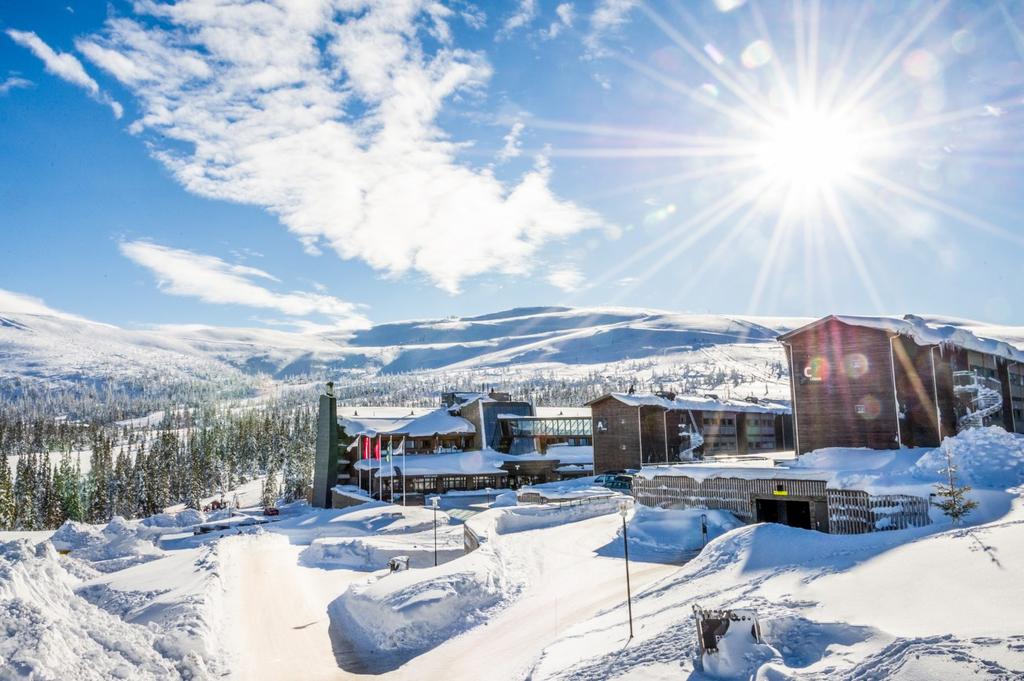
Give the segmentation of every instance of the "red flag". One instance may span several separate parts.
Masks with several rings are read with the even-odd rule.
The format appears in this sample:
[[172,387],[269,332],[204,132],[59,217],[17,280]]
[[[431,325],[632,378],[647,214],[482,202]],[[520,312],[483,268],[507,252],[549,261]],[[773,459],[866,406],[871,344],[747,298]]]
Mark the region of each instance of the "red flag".
[[378,436],[375,447],[375,458],[379,460],[381,459],[381,440],[380,436]]
[[363,459],[370,459],[370,437],[364,437]]

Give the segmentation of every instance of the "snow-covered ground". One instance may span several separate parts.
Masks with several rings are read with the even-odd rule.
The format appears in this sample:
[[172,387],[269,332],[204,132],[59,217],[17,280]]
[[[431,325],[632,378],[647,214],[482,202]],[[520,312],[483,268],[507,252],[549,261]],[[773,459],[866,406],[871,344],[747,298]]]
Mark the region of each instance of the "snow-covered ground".
[[[541,648],[574,624],[608,608],[625,610],[625,578],[617,501],[591,507],[511,507],[487,511],[469,520],[469,526],[484,539],[480,549],[440,567],[388,576],[346,592],[331,606],[341,630],[361,629],[355,639],[358,662],[351,668],[378,672],[397,679],[443,678],[447,681],[520,678],[531,666]],[[658,562],[644,562],[633,565],[633,586],[639,589],[676,570],[675,565]]]
[[[346,509],[315,510],[293,503],[267,525],[194,536],[190,527],[206,518],[195,510],[164,514],[145,521],[114,520],[106,526],[66,525],[53,534],[0,533],[0,664],[0,678],[149,679],[497,679],[704,679],[724,669],[743,679],[1024,679],[1024,587],[1024,438],[993,428],[964,433],[946,444],[980,506],[956,529],[941,515],[927,527],[852,536],[835,536],[776,525],[742,525],[726,512],[638,508],[627,513],[635,638],[628,638],[620,496],[555,505],[519,505],[507,494],[494,503],[475,497],[444,497],[453,516],[462,502],[464,525],[438,512],[438,567],[433,567],[434,511],[372,502]],[[825,450],[788,465],[812,471],[831,471],[838,483],[860,480],[889,490],[906,483],[919,492],[931,485],[946,462],[941,450],[912,450],[882,453]],[[695,668],[692,605],[708,608],[754,608],[760,617],[765,646],[748,648],[753,656],[706,659],[706,672]],[[410,555],[412,569],[389,575],[386,560],[397,555]],[[589,479],[546,487],[551,493],[587,490]],[[706,516],[709,543],[702,551],[701,516]],[[465,537],[480,547],[463,556]]]
[[[621,612],[610,610],[568,631],[547,649],[531,673],[531,679],[713,679],[710,673],[698,671],[692,658],[696,639],[691,608],[756,608],[761,620],[768,655],[739,661],[738,678],[775,679],[1024,679],[1024,588],[1020,579],[1024,565],[1024,438],[994,428],[970,431],[948,441],[962,477],[977,487],[970,495],[982,502],[965,527],[955,528],[941,515],[928,527],[852,536],[829,535],[770,524],[743,526],[715,538],[699,556],[663,582],[639,593],[633,608],[638,624],[637,637],[629,642],[623,631]],[[834,469],[841,480],[857,474],[865,481],[884,484],[887,489],[914,473],[934,479],[947,462],[941,450],[907,450],[889,453],[825,451],[807,457],[807,468]],[[847,462],[856,454],[868,454],[859,473]]]

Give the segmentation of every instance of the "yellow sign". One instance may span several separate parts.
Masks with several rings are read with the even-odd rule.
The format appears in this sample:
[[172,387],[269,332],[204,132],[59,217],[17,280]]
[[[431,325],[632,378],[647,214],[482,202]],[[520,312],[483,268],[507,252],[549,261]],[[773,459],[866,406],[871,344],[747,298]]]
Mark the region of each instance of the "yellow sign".
[[774,492],[773,490],[773,495],[778,496],[788,496],[788,491],[784,490],[775,490]]

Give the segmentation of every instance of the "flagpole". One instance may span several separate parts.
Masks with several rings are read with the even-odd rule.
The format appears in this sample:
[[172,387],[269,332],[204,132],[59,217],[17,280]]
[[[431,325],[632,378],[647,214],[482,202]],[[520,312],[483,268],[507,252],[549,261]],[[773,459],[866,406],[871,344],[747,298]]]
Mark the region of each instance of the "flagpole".
[[388,464],[389,462],[389,479],[390,503],[394,503],[394,474],[393,467],[394,469],[393,460],[393,436],[389,434]]
[[402,476],[403,486],[402,494],[403,506],[407,505],[406,485],[406,455],[405,438],[403,435],[402,443],[403,467],[402,465],[403,478]]

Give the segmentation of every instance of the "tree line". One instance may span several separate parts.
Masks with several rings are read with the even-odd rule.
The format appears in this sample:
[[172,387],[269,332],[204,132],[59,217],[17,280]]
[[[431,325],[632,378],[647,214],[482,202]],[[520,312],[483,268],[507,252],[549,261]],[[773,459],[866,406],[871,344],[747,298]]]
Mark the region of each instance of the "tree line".
[[[270,497],[303,498],[311,485],[316,431],[316,412],[311,406],[272,404],[242,408],[221,406],[202,409],[166,409],[163,421],[156,426],[136,428],[126,426],[89,424],[74,437],[58,441],[61,448],[31,449],[14,457],[0,456],[0,530],[52,530],[68,520],[105,524],[115,515],[135,519],[159,513],[165,508],[178,504],[199,509],[203,498],[226,493],[259,476],[267,476]],[[87,448],[88,466],[84,471],[76,442]]]

